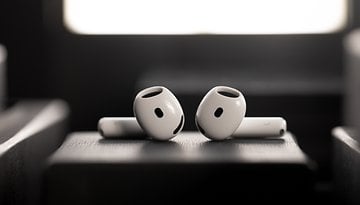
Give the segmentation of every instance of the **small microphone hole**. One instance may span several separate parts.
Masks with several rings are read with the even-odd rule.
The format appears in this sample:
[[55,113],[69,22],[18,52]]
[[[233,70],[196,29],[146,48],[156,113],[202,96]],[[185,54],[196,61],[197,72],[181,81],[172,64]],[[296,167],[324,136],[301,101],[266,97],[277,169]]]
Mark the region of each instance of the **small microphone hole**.
[[218,107],[214,113],[214,116],[217,118],[221,117],[221,116],[223,113],[223,109],[220,107]]
[[164,115],[163,111],[159,108],[156,108],[154,111],[156,115],[158,118],[162,118]]

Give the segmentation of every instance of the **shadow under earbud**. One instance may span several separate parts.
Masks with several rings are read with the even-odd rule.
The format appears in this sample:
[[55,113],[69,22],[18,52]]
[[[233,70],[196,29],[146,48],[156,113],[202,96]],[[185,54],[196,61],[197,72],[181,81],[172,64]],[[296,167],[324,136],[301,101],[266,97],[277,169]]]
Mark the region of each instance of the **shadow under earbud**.
[[232,159],[234,155],[238,152],[238,147],[237,143],[235,143],[230,139],[225,139],[227,140],[217,141],[208,141],[204,142],[199,145],[199,154],[205,159],[209,159],[218,161],[225,161],[229,159]]
[[145,158],[148,160],[165,161],[172,161],[181,159],[184,154],[184,153],[181,147],[177,142],[171,141],[162,141],[146,140],[148,141],[144,142],[140,150],[140,154]]
[[104,141],[104,142],[108,141],[110,142],[115,141],[128,140],[132,141],[130,140],[140,140],[149,139],[149,138],[145,133],[143,134],[128,134],[125,136],[121,136],[121,135],[114,137],[104,137],[98,141]]
[[181,147],[177,142],[171,141],[159,141],[148,138],[140,139],[132,139],[128,138],[124,139],[98,139],[98,143],[104,146],[111,147],[114,149],[117,147],[122,148],[119,150],[123,150],[127,148],[131,148],[131,152],[134,154],[135,149],[136,151],[136,156],[137,160],[149,162],[168,162],[180,160],[184,154],[184,153]]
[[115,144],[132,143],[141,143],[144,139],[145,141],[146,137],[142,138],[132,138],[129,137],[125,138],[103,138],[98,140],[99,144]]
[[241,138],[232,138],[228,140],[232,142],[233,143],[250,144],[280,144],[285,143],[285,140],[283,138],[275,137],[265,137],[261,138],[247,137],[243,137]]

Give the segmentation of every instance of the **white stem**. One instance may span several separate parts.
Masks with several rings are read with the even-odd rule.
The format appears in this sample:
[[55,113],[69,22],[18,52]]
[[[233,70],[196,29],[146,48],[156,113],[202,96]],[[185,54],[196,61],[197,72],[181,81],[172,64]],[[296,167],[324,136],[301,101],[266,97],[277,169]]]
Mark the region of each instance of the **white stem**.
[[145,134],[142,129],[139,125],[135,117],[104,117],[99,120],[98,125],[98,130],[101,135],[105,138],[126,138],[130,136],[142,136]]
[[[271,136],[276,137],[276,136],[281,137],[287,130],[287,125],[286,120],[280,117],[245,117],[242,121],[238,129],[233,133],[232,137],[236,138],[239,137],[267,137]],[[139,125],[135,117],[104,117],[99,120],[98,125],[98,130],[101,135],[105,138],[126,138],[130,136],[142,136],[145,134],[142,129]]]
[[237,137],[258,137],[281,136],[286,132],[287,128],[286,120],[281,117],[245,117],[242,121],[240,125],[237,129],[233,134],[232,137],[236,138]]

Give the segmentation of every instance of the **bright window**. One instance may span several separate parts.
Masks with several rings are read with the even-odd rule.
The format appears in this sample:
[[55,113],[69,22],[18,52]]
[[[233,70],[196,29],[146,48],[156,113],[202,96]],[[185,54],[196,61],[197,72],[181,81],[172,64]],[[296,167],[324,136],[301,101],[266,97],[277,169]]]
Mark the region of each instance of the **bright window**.
[[83,34],[204,34],[292,34],[315,33],[324,33],[335,32],[342,29],[345,26],[347,18],[347,0],[64,0],[64,21],[67,28],[74,33]]

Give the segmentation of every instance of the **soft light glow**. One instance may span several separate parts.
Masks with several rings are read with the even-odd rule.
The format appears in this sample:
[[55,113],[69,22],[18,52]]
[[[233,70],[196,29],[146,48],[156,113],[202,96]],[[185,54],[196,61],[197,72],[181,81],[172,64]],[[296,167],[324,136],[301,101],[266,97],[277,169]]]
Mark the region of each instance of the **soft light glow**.
[[4,63],[7,57],[7,53],[5,47],[0,44],[0,67],[2,63]]
[[346,22],[347,5],[346,0],[64,0],[64,21],[68,29],[75,33],[84,34],[290,34],[313,33],[326,33],[338,31],[343,28]]

